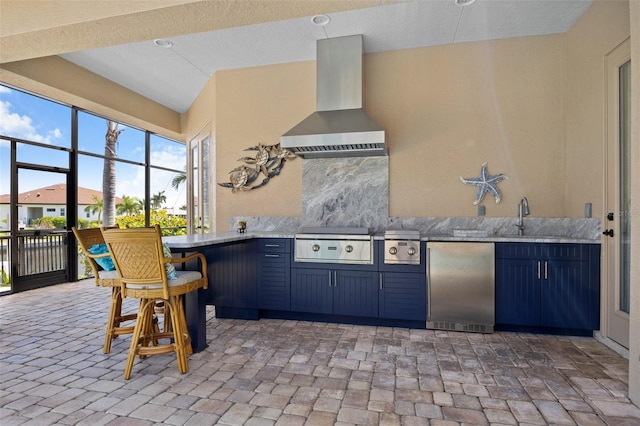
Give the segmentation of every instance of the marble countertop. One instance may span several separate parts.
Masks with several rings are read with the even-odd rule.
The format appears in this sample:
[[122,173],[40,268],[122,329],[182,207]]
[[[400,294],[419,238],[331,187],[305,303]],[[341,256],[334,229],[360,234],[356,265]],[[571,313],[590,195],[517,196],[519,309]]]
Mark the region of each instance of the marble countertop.
[[175,236],[163,237],[163,242],[167,243],[170,248],[183,249],[202,247],[216,244],[220,244],[245,240],[256,238],[293,238],[294,233],[261,231],[259,232],[247,232],[243,233],[235,232],[217,232],[205,234],[194,234],[182,236]]
[[422,236],[421,241],[445,241],[468,242],[516,242],[539,243],[570,243],[597,244],[601,243],[600,239],[596,240],[592,239],[557,236],[547,236],[525,235],[521,236],[517,235],[511,235],[478,237],[468,236],[436,235],[431,235],[427,236]]
[[[163,241],[167,243],[170,248],[179,249],[190,249],[212,245],[245,240],[256,238],[293,238],[295,233],[291,232],[277,231],[256,231],[243,233],[233,232],[218,232],[206,234],[195,234],[183,236],[176,236],[164,237]],[[576,243],[597,244],[601,243],[600,239],[591,239],[556,236],[522,235],[490,236],[454,236],[450,234],[443,234],[435,235],[421,235],[421,241],[484,242],[517,242],[540,243]],[[377,234],[373,236],[375,240],[384,240],[384,234]]]

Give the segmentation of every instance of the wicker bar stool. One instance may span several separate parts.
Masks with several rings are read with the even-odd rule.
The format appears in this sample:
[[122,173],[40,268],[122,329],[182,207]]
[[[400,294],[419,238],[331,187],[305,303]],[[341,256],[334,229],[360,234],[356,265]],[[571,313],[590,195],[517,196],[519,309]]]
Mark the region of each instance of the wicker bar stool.
[[136,320],[138,313],[122,314],[121,283],[118,274],[116,270],[107,270],[98,263],[103,263],[110,256],[104,249],[105,253],[95,254],[90,251],[96,245],[100,246],[105,244],[100,228],[86,228],[80,229],[72,227],[73,232],[81,249],[86,257],[91,268],[94,274],[96,286],[107,287],[111,287],[111,300],[106,327],[105,338],[103,348],[103,353],[110,353],[112,340],[121,335],[128,334],[132,334],[134,330],[134,324],[123,326],[123,323]]
[[[135,356],[143,357],[175,352],[179,370],[182,374],[188,371],[188,362],[187,355],[192,353],[191,341],[187,327],[184,308],[183,297],[186,293],[207,287],[207,264],[204,256],[199,253],[193,253],[181,258],[173,258],[164,250],[160,226],[146,228],[112,229],[103,229],[103,236],[112,256],[122,284],[122,298],[131,297],[140,299],[138,317],[132,339],[124,374],[124,379],[129,379],[132,371]],[[169,325],[162,332],[153,326],[153,317],[155,302],[164,301],[165,323]],[[173,264],[184,263],[199,259],[200,271],[175,271]],[[167,278],[172,275],[174,279]]]

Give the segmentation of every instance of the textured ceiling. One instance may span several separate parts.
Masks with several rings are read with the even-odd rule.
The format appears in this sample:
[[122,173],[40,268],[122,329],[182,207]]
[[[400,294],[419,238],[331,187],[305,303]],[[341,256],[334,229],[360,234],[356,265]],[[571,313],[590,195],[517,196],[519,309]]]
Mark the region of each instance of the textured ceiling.
[[[317,39],[362,34],[366,53],[475,41],[560,33],[566,32],[591,4],[593,0],[478,0],[473,4],[463,7],[456,5],[454,0],[420,0],[416,1],[376,0],[301,1],[297,0],[165,1],[114,2],[133,6],[129,9],[100,9],[94,21],[78,22],[78,15],[64,15],[70,25],[66,32],[77,31],[80,38],[85,31],[94,36],[68,45],[60,41],[43,46],[44,51],[39,55],[55,54],[176,111],[185,113],[211,76],[219,70],[310,60],[315,59],[315,43]],[[49,28],[34,28],[26,37],[56,36],[61,26]],[[312,24],[310,18],[317,13],[325,13],[332,19],[324,28]],[[14,25],[1,33],[3,43],[21,37]],[[152,40],[156,38],[168,38],[174,45],[169,48],[156,47]],[[3,56],[14,60],[25,59],[23,50],[16,49]],[[2,0],[3,14],[6,4],[14,1]],[[104,30],[109,23],[113,31]],[[52,3],[74,3],[67,0]]]

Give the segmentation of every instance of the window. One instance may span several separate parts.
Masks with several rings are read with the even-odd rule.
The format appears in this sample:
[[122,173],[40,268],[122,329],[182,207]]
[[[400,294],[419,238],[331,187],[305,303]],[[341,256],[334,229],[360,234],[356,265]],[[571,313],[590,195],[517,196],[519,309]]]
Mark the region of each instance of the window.
[[[107,132],[107,124],[109,119],[81,111],[78,114],[78,150],[81,152],[92,153],[102,156],[106,156],[105,145],[105,139]],[[121,160],[126,160],[144,163],[145,159],[145,132],[141,130],[117,122],[117,127],[118,135],[116,149],[114,156]]]
[[[184,144],[119,123],[115,126],[117,141],[112,151],[106,151],[108,119],[84,112],[78,112],[78,180],[80,189],[79,193],[89,194],[86,199],[78,199],[78,203],[86,206],[86,210],[96,225],[104,225],[109,216],[103,196],[107,189],[103,185],[103,171],[110,166],[115,184],[115,218],[117,225],[129,227],[144,226],[157,223],[168,233],[186,233],[185,207],[186,203],[186,182],[180,177],[185,176],[186,164],[186,149]],[[148,139],[149,153],[146,152]]]
[[10,116],[12,120],[4,120],[4,125],[0,120],[0,134],[43,144],[67,148],[71,148],[71,108],[67,106],[0,84],[0,107],[6,116]]
[[[77,191],[78,205],[83,206],[79,211],[71,211],[73,218],[86,218],[89,226],[103,225],[105,216],[103,195],[108,188],[103,187],[103,171],[110,166],[114,179],[113,192],[116,222],[129,227],[159,223],[163,229],[173,229],[172,233],[186,233],[186,148],[184,144],[120,122],[37,96],[0,84],[0,108],[11,120],[0,120],[0,133],[3,137],[0,141],[0,194],[9,194],[11,189],[10,153],[9,146],[14,143],[16,148],[17,161],[21,163],[58,167],[67,170],[78,183]],[[40,214],[67,216],[65,200],[54,207],[40,206]],[[107,151],[107,133],[110,123],[114,123],[117,136],[115,147]],[[27,190],[45,187],[51,183],[32,179],[20,184]],[[72,146],[72,135],[77,131],[77,146]],[[78,164],[76,170],[69,170],[70,164]],[[8,224],[0,225],[0,229],[9,228]],[[74,163],[70,161],[76,154],[78,159]],[[11,137],[20,140],[11,143]],[[71,129],[75,122],[77,129]]]

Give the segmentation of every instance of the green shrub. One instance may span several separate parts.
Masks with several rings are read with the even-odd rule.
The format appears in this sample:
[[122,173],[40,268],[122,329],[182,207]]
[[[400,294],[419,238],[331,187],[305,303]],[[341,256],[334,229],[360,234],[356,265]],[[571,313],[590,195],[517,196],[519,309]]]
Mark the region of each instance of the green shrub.
[[[178,235],[186,235],[186,219],[179,216],[169,216],[166,210],[153,210],[150,215],[150,225],[158,224],[163,230],[163,236]],[[121,228],[126,228],[145,227],[145,218],[144,214],[136,214],[132,215],[120,216],[116,217],[116,224]]]
[[55,228],[55,227],[53,223],[53,218],[48,216],[43,217],[39,218],[34,218],[32,221],[33,226],[38,229],[51,229]]
[[52,218],[52,222],[55,228],[58,229],[65,229],[66,227],[67,220],[66,217],[61,216],[57,216],[59,217]]

